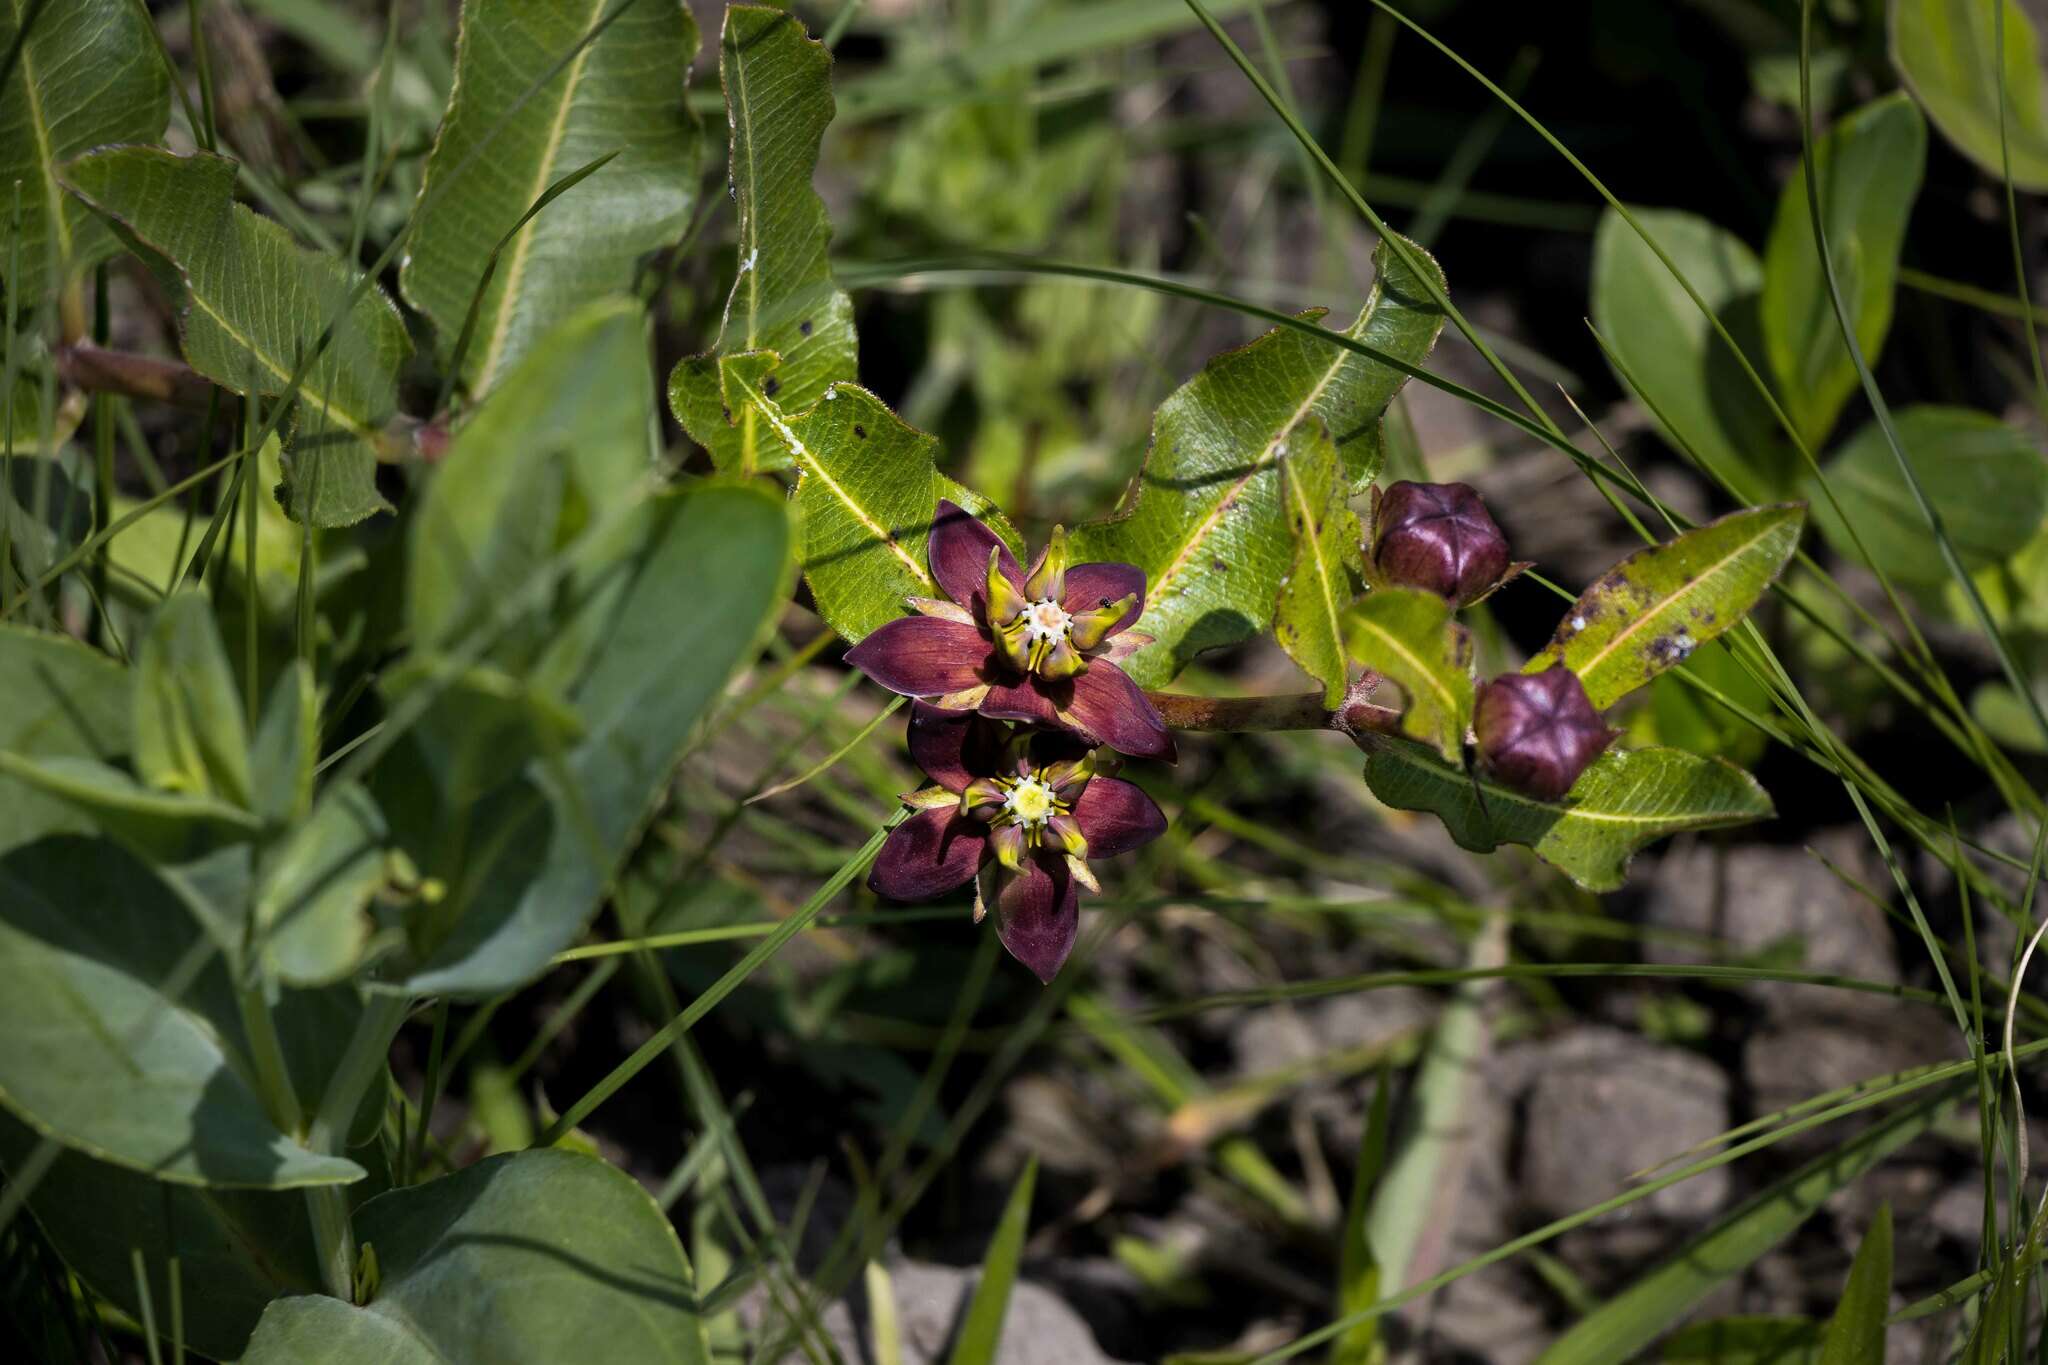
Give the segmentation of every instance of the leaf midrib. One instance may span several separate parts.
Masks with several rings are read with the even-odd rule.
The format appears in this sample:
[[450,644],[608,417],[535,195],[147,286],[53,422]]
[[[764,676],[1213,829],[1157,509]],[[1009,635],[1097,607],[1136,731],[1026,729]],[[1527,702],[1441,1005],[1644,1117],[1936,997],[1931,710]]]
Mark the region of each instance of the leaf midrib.
[[[477,391],[487,390],[502,360],[515,301],[537,229],[538,216],[520,229],[513,243],[502,285],[496,292],[491,338],[477,373]],[[562,95],[526,202],[531,205],[544,194],[553,178],[552,168],[558,156],[572,106],[594,44],[589,37],[603,6],[596,0],[592,1],[590,15],[579,38],[577,54],[565,75]]]
[[1337,604],[1333,581],[1324,555],[1323,536],[1325,528],[1314,519],[1299,476],[1283,478],[1298,508],[1306,534],[1302,538],[1303,549],[1313,565],[1318,585],[1330,626],[1330,638],[1337,648],[1341,661],[1343,634],[1340,611]]
[[[46,187],[48,216],[56,239],[60,260],[68,265],[71,256],[72,244],[70,229],[63,210],[64,197],[54,172],[54,153],[40,98],[31,54],[33,43],[25,39],[20,45],[19,60],[30,125],[34,132],[39,154],[39,168]],[[23,18],[22,0],[16,0],[12,5],[18,34]]]
[[1686,599],[1737,560],[1747,555],[1769,536],[1785,524],[1782,519],[1772,519],[1761,526],[1757,533],[1713,563],[1698,571],[1693,580],[1665,599],[1651,610],[1625,626],[1611,638],[1606,645],[1580,664],[1575,670],[1581,677],[1590,674],[1629,639],[1656,620],[1661,620],[1669,610]]
[[[1509,804],[1556,814],[1560,822],[1572,819],[1619,825],[1689,825],[1716,821],[1748,818],[1746,812],[1734,809],[1696,809],[1664,815],[1638,815],[1592,810],[1582,806],[1563,806],[1541,801],[1509,788],[1475,777],[1473,781],[1486,792],[1489,798],[1497,796]],[[1444,780],[1435,769],[1391,747],[1382,751],[1410,770],[1420,772],[1433,779]]]
[[[1187,534],[1174,558],[1155,579],[1152,599],[1162,602],[1179,591],[1176,582],[1201,545],[1205,543],[1251,481],[1275,463],[1281,446],[1309,413],[1350,357],[1350,352],[1335,347],[1335,357],[1303,401],[1265,445],[1258,459],[1231,487],[1203,519]],[[1376,314],[1382,295],[1382,280],[1377,277],[1357,321],[1341,335],[1356,339]]]

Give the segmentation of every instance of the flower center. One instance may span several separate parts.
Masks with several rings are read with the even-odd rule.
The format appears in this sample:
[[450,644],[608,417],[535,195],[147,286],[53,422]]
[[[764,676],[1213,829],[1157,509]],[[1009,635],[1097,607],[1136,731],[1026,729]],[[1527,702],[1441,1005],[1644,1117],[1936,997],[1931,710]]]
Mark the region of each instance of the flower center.
[[1035,776],[1026,776],[1017,780],[1005,794],[1004,811],[1014,822],[1029,829],[1043,825],[1058,810],[1058,802],[1053,789]]
[[1025,638],[1032,643],[1055,643],[1067,636],[1072,629],[1072,617],[1057,600],[1046,598],[1032,602],[1025,610]]

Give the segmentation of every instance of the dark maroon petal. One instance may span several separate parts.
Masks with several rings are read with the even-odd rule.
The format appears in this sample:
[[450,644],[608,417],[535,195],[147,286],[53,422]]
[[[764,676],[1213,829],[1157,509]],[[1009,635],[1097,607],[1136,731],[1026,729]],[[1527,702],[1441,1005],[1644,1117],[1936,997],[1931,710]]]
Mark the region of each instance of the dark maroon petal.
[[1024,574],[1014,555],[992,530],[950,500],[939,500],[927,546],[928,565],[942,590],[952,599],[985,620],[985,599],[989,555],[992,547],[999,549],[999,561],[1006,576],[1021,589]]
[[1099,562],[1071,566],[1066,573],[1064,607],[1073,614],[1112,604],[1127,595],[1135,594],[1138,600],[1133,610],[1107,634],[1112,637],[1136,623],[1142,614],[1145,603],[1146,577],[1143,571],[1131,565],[1113,562]]
[[907,734],[909,751],[914,763],[934,782],[952,792],[962,792],[976,774],[965,765],[964,756],[970,732],[978,723],[972,712],[947,711],[920,701],[913,703]]
[[987,827],[948,808],[918,812],[892,831],[879,853],[869,875],[868,886],[882,896],[901,901],[928,900],[958,888],[977,873],[987,848]]
[[981,671],[991,647],[976,627],[935,617],[910,616],[887,622],[847,652],[844,660],[885,688],[906,696],[940,696],[981,684]]
[[1075,883],[1063,864],[1045,856],[1027,858],[1022,873],[1007,878],[997,900],[998,935],[1007,950],[1045,983],[1049,984],[1072,950],[1078,934],[1078,907]]
[[1174,738],[1145,694],[1115,665],[1096,659],[1085,672],[1072,681],[1072,698],[1061,717],[1088,737],[1130,756],[1175,760]]
[[1054,700],[1043,690],[1038,679],[1027,675],[1023,682],[1013,686],[999,683],[991,686],[988,693],[977,708],[981,715],[995,719],[1020,721],[1035,724],[1057,726],[1062,723]]
[[1088,843],[1090,859],[1114,856],[1139,847],[1162,835],[1166,828],[1166,818],[1153,800],[1136,785],[1117,778],[1097,776],[1089,781],[1073,808],[1073,815]]

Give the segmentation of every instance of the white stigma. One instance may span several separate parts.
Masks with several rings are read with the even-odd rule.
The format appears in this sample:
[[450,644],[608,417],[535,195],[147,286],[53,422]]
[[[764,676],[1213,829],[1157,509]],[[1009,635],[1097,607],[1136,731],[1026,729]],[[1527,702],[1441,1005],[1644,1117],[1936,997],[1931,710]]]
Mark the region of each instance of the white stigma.
[[1030,604],[1025,611],[1026,639],[1031,642],[1056,642],[1066,637],[1071,631],[1072,618],[1059,602],[1047,597]]
[[1028,829],[1043,825],[1054,812],[1056,799],[1052,788],[1035,776],[1024,776],[1007,791],[1004,801],[1005,812],[1018,824]]

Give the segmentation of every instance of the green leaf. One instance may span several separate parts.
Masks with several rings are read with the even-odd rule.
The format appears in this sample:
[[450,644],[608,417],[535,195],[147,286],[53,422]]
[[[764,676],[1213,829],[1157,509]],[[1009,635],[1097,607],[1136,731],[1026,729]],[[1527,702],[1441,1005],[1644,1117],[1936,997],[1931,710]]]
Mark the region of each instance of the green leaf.
[[570,170],[614,151],[618,156],[519,229],[483,292],[473,344],[463,359],[461,378],[477,398],[494,388],[556,323],[591,300],[627,290],[640,258],[678,239],[695,201],[703,139],[687,103],[687,79],[699,42],[689,7],[674,3],[633,4],[542,86],[537,84],[615,4],[592,0],[536,5],[519,0],[464,0],[453,93],[421,181],[417,224],[399,280],[406,299],[436,323],[446,363],[494,247],[548,187]]
[[303,819],[311,808],[320,745],[320,722],[317,690],[312,669],[304,660],[294,659],[281,671],[267,699],[247,758],[252,782],[252,810],[272,825],[285,826]]
[[360,1309],[317,1295],[279,1299],[266,1310],[243,1358],[245,1365],[342,1365],[372,1359],[402,1364],[486,1359],[512,1365],[584,1358],[601,1341],[603,1359],[623,1365],[698,1365],[704,1358],[693,1345],[696,1311],[691,1275],[674,1231],[654,1200],[631,1178],[597,1158],[556,1150],[531,1150],[489,1158],[441,1179],[383,1194],[357,1209],[353,1225],[358,1245],[374,1249],[382,1277],[373,1297]]
[[352,1161],[310,1152],[275,1127],[247,1080],[248,1064],[231,1053],[243,1036],[229,981],[216,956],[175,1002],[165,991],[197,932],[186,909],[151,869],[113,844],[63,836],[18,848],[0,860],[0,1034],[11,1041],[0,1053],[0,1102],[42,1133],[97,1158],[180,1183],[271,1188],[346,1183],[364,1176]]
[[[413,927],[418,966],[409,986],[422,993],[485,994],[516,987],[540,972],[593,915],[698,720],[788,595],[791,529],[784,503],[765,488],[712,484],[645,501],[625,510],[617,531],[581,560],[553,610],[533,617],[533,635],[551,642],[525,676],[573,713],[576,740],[568,746],[549,706],[529,711],[541,728],[524,741],[532,760],[490,791],[457,789],[465,774],[435,768],[433,755],[458,751],[466,740],[441,738],[434,717],[378,770],[379,799],[419,869],[449,885],[450,893]],[[459,496],[452,460],[429,497]],[[488,460],[493,448],[476,445],[476,460]]]
[[[411,538],[412,570],[406,578],[406,611],[415,647],[427,652],[449,647],[470,629],[506,618],[508,595],[542,566],[585,521],[601,522],[647,493],[650,464],[647,433],[654,414],[646,369],[645,315],[635,303],[623,299],[599,301],[558,324],[526,357],[493,396],[459,429],[420,502]],[[493,652],[523,665],[548,644],[547,622],[537,619]]]
[[1827,1327],[1820,1365],[1857,1365],[1884,1359],[1892,1275],[1892,1220],[1889,1204],[1881,1204],[1857,1251],[1843,1294]]
[[329,789],[312,811],[266,858],[255,914],[267,967],[287,984],[317,987],[344,979],[353,972],[372,931],[368,903],[385,881],[387,833],[381,812],[365,790],[352,784]]
[[775,426],[752,407],[729,407],[721,374],[721,359],[750,352],[772,352],[776,362],[756,382],[787,411],[802,412],[821,400],[834,384],[855,379],[857,350],[850,299],[834,285],[828,254],[832,229],[823,203],[812,187],[820,143],[835,111],[830,85],[831,55],[792,15],[766,6],[732,5],[727,8],[720,44],[720,67],[731,134],[728,176],[738,213],[737,274],[713,351],[681,360],[670,377],[669,400],[677,419],[720,468],[750,471],[783,467],[791,457]]
[[[25,760],[59,757],[110,759],[127,754],[133,746],[129,674],[115,662],[68,637],[0,624],[0,707],[0,752]],[[68,802],[7,779],[0,779],[0,852],[47,834],[87,832],[92,824]]]
[[[1978,571],[2007,561],[2039,534],[2048,515],[2048,464],[2027,434],[1989,415],[1962,408],[1923,405],[1904,408],[1894,414],[1895,427],[1906,454],[1967,570]],[[1830,488],[1871,554],[1887,573],[1906,583],[1930,588],[1950,581],[1947,567],[1881,429],[1871,422],[1845,443],[1823,468]],[[1861,562],[1846,526],[1824,499],[1815,499],[1815,522],[1836,553]]]
[[1684,666],[1653,679],[1648,690],[1648,703],[1628,716],[1625,741],[1637,747],[1657,744],[1723,757],[1741,766],[1756,762],[1769,743],[1764,733],[1723,707],[1719,701],[1687,684],[1679,675],[1690,674],[1757,716],[1770,716],[1772,704],[1768,688],[1737,661],[1726,641],[1711,641],[1695,650]]
[[[1993,179],[2003,178],[2005,159],[2001,148],[1996,14],[1987,0],[1891,0],[1889,29],[1891,60],[1936,127]],[[2036,30],[2022,6],[2014,0],[2002,0],[2006,150],[2013,182],[2021,191],[2048,191],[2048,117],[2044,117],[2042,67]]]
[[[1925,122],[1907,95],[1899,93],[1877,100],[1844,118],[1817,143],[1816,173],[1822,220],[1844,294],[1844,305],[1865,357],[1875,365],[1890,325],[1900,250],[1910,210],[1921,184],[1926,148]],[[1803,172],[1794,171],[1782,192],[1766,247],[1761,317],[1765,348],[1784,408],[1809,448],[1819,447],[1859,382],[1832,305],[1815,243]]]
[[[355,272],[334,257],[299,248],[284,228],[234,202],[236,163],[204,152],[182,157],[155,148],[117,147],[78,157],[59,172],[65,185],[106,218],[152,266],[177,306],[185,359],[208,378],[235,392],[279,396],[357,281]],[[329,345],[309,367],[298,394],[279,498],[293,519],[317,526],[346,526],[389,508],[374,486],[374,467],[385,425],[396,409],[396,374],[411,349],[404,327],[392,303],[373,285],[341,316]]]
[[[1151,448],[1118,516],[1079,528],[1073,542],[1075,559],[1128,562],[1147,572],[1148,594],[1141,629],[1155,637],[1123,664],[1141,687],[1163,686],[1201,651],[1250,639],[1271,622],[1280,586],[1288,571],[1286,509],[1278,470],[1297,432],[1317,419],[1332,433],[1351,492],[1361,492],[1377,472],[1376,423],[1407,377],[1401,372],[1292,328],[1276,328],[1246,346],[1216,357],[1164,402],[1155,416]],[[1383,242],[1374,257],[1378,273],[1368,300],[1346,335],[1413,365],[1426,358],[1444,321],[1423,286]]]
[[1406,702],[1401,719],[1402,733],[1433,747],[1452,763],[1459,759],[1473,710],[1472,648],[1469,634],[1455,622],[1449,602],[1433,593],[1406,587],[1377,587],[1345,615],[1347,645],[1352,657],[1400,686]]
[[1949,1107],[1947,1102],[1920,1103],[1901,1111],[1765,1187],[1613,1299],[1586,1316],[1539,1358],[1536,1365],[1599,1365],[1631,1359],[1715,1291],[1793,1233],[1837,1191],[1851,1184],[1934,1124]]
[[1443,762],[1427,749],[1403,740],[1380,740],[1369,754],[1365,777],[1375,796],[1395,809],[1426,810],[1439,816],[1461,847],[1486,853],[1505,843],[1524,844],[1588,890],[1609,891],[1621,886],[1630,856],[1649,843],[1675,832],[1726,827],[1768,817],[1774,812],[1769,798],[1752,776],[1724,762],[1669,749],[1610,750],[1588,767],[1563,801],[1546,803]]
[[214,621],[211,598],[202,590],[190,589],[173,594],[158,610],[137,652],[134,701],[135,769],[143,784],[155,790],[215,799],[248,809],[253,799],[248,737],[241,696]]
[[1350,678],[1344,643],[1344,613],[1357,596],[1363,573],[1363,530],[1349,504],[1347,483],[1341,476],[1336,451],[1320,421],[1301,427],[1290,440],[1290,451],[1281,461],[1284,506],[1294,545],[1293,559],[1281,585],[1274,616],[1277,641],[1304,671],[1324,684],[1328,705],[1335,706],[1342,698]]
[[1029,1158],[1010,1195],[985,1254],[980,1275],[949,1359],[951,1365],[995,1365],[1009,1301],[1018,1273],[1029,1228],[1030,1209],[1037,1169],[1036,1156]]
[[[1390,1076],[1382,1070],[1368,1114],[1342,1228],[1337,1286],[1338,1315],[1344,1316],[1377,1302],[1381,1295],[1381,1267],[1371,1241],[1370,1220],[1375,1192],[1386,1163],[1390,1132]],[[1377,1365],[1379,1319],[1370,1317],[1342,1334],[1331,1347],[1330,1365]]]
[[0,90],[0,188],[0,222],[12,217],[12,185],[21,184],[20,281],[7,281],[29,299],[42,292],[47,272],[55,270],[60,286],[116,252],[119,244],[103,223],[60,191],[57,167],[73,156],[108,143],[157,142],[166,127],[169,105],[169,81],[154,44],[148,12],[130,0],[5,0],[0,3],[0,52],[14,52],[24,19],[34,15],[34,24]]
[[[178,1258],[186,1346],[214,1360],[238,1359],[266,1305],[280,1295],[317,1293],[320,1285],[319,1265],[302,1193],[196,1187],[162,1181],[64,1149],[29,1195],[29,1209],[74,1272],[97,1292],[141,1320],[131,1253],[140,1249],[160,1327],[166,1325],[171,1257]],[[39,1140],[33,1130],[0,1111],[0,1165],[17,1174],[30,1159]]]
[[1685,1327],[1667,1340],[1660,1358],[1668,1365],[1814,1365],[1820,1351],[1821,1324],[1807,1318],[1750,1316],[1722,1318]]
[[907,425],[870,392],[854,384],[834,384],[809,411],[793,415],[765,391],[774,358],[750,354],[720,362],[733,408],[756,412],[788,452],[799,477],[793,496],[801,526],[800,561],[821,617],[850,643],[903,614],[903,597],[941,595],[926,563],[926,541],[938,500],[950,499],[990,525],[1014,549],[1020,545],[1015,533],[993,505],[935,469],[936,439]]
[[[1591,290],[1592,319],[1615,360],[1674,441],[1691,449],[1707,467],[1726,476],[1746,497],[1769,496],[1787,491],[1795,476],[1795,456],[1770,413],[1700,309],[1638,233],[1610,207],[1603,215],[1595,237]],[[1716,317],[1752,355],[1761,355],[1757,313],[1764,272],[1752,250],[1738,237],[1693,214],[1675,210],[1634,209],[1633,216],[1672,260]]]
[[1578,674],[1594,707],[1602,710],[1690,655],[1696,647],[1738,624],[1775,580],[1798,546],[1806,509],[1798,504],[1780,504],[1736,512],[1630,555],[1590,586],[1565,614],[1548,646],[1528,662],[1525,672],[1541,672],[1560,660]]
[[260,821],[247,811],[205,794],[158,790],[139,784],[123,770],[96,760],[72,756],[54,756],[32,759],[0,750],[0,771],[49,797],[63,802],[86,818],[89,825],[155,861],[176,864],[208,854],[227,844],[247,842],[260,832]]

